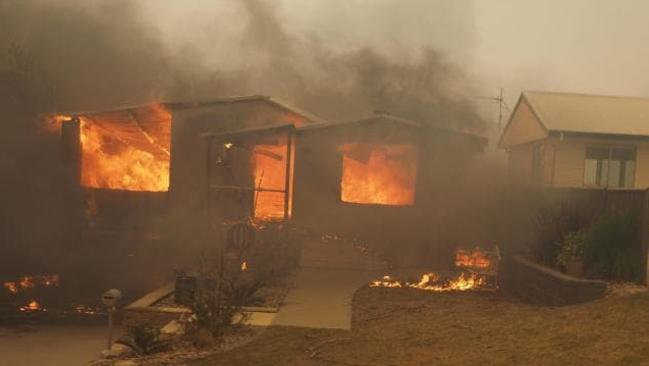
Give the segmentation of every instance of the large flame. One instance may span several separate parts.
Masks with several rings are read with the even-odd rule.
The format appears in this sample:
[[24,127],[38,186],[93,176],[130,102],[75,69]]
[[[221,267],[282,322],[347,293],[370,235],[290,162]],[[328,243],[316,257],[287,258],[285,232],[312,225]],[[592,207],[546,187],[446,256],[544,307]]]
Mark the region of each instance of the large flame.
[[432,272],[423,274],[421,278],[418,282],[403,282],[395,279],[387,275],[381,279],[372,281],[369,287],[396,288],[411,288],[420,290],[437,292],[460,291],[464,291],[482,288],[487,284],[484,278],[474,273],[469,274],[461,273],[456,279],[445,280],[436,273]]
[[[136,191],[167,191],[169,187],[170,143],[171,114],[162,104],[153,104],[133,110],[75,116],[80,122],[81,164],[81,183],[84,187]],[[73,116],[56,115],[48,117],[46,128],[51,131],[60,130],[60,124],[73,120]]]
[[414,205],[417,158],[416,147],[409,145],[379,145],[357,144],[347,144],[342,146],[343,158],[343,167],[341,185],[341,198],[344,202],[368,204],[397,205]]
[[261,190],[255,192],[254,203],[255,201],[254,219],[262,221],[284,219],[285,197],[290,192],[269,192],[263,190],[278,190],[282,191],[286,190],[287,148],[286,144],[281,145],[256,145],[253,150],[253,161],[255,188]]
[[81,118],[81,141],[82,147],[81,184],[86,187],[138,191],[167,191],[169,186],[169,155],[162,155],[156,156],[149,152],[135,148],[111,136],[110,132],[104,130],[84,118]]

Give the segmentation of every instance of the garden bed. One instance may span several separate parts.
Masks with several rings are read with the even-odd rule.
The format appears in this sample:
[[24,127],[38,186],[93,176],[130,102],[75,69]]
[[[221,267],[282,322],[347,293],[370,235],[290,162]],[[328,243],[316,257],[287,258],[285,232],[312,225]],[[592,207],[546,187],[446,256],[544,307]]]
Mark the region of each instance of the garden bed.
[[503,289],[535,303],[557,306],[575,304],[599,299],[605,296],[607,289],[607,285],[605,281],[579,279],[533,262],[521,256],[512,256],[501,261],[500,274],[500,283]]

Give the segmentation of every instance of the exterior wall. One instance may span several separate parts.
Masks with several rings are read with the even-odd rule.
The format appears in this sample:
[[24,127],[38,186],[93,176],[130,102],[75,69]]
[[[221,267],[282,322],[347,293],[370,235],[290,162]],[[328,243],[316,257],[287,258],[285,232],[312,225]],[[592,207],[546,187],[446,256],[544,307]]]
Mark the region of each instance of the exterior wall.
[[[516,184],[542,184],[555,187],[584,187],[584,163],[586,147],[592,145],[636,146],[636,166],[635,189],[642,189],[649,188],[649,142],[638,142],[632,143],[621,140],[607,140],[568,138],[562,140],[552,137],[540,141],[509,147],[509,170],[510,182]],[[533,178],[533,148],[539,144],[544,144],[544,167],[543,180],[535,182]]]
[[[465,202],[465,192],[458,188],[467,163],[479,149],[474,141],[459,135],[436,131],[413,130],[399,126],[378,124],[307,131],[298,131],[295,160],[294,219],[299,225],[321,232],[333,233],[357,239],[397,263],[420,264],[440,263],[452,258],[453,240],[461,241],[461,234],[467,231],[464,221],[456,218],[468,216],[461,210],[473,211],[472,202]],[[341,202],[340,188],[342,169],[342,156],[338,146],[352,142],[377,143],[411,143],[419,147],[415,203],[411,206],[390,206]]]
[[583,141],[559,141],[555,140],[551,142],[555,147],[554,173],[551,185],[557,187],[583,187],[584,175],[584,164],[586,143]]
[[545,138],[547,134],[543,126],[534,113],[526,100],[521,99],[513,114],[511,119],[507,126],[502,138],[500,142],[500,146],[513,146],[527,143]]
[[242,129],[275,125],[290,122],[297,124],[310,123],[305,117],[282,108],[268,101],[260,100],[218,104],[199,107],[173,110],[169,199],[170,215],[174,217],[176,223],[187,228],[178,230],[191,231],[204,226],[202,220],[206,202],[206,188],[207,141],[199,136],[203,132],[220,132],[233,131]]
[[511,147],[508,156],[508,170],[510,182],[514,184],[527,184],[532,183],[532,162],[533,144],[524,144]]

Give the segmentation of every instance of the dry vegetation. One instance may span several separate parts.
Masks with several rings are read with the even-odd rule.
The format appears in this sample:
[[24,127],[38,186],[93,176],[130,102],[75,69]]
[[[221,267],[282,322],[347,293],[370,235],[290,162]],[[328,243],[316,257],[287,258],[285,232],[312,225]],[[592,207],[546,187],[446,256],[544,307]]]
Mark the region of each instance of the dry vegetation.
[[350,332],[291,328],[270,328],[256,340],[242,347],[196,362],[194,366],[230,365],[439,365],[649,365],[649,292],[636,293],[628,292],[591,303],[559,308],[540,307],[523,303],[498,293],[487,292],[455,293],[429,293],[407,289],[375,289],[363,288],[357,292],[354,301],[354,330]]

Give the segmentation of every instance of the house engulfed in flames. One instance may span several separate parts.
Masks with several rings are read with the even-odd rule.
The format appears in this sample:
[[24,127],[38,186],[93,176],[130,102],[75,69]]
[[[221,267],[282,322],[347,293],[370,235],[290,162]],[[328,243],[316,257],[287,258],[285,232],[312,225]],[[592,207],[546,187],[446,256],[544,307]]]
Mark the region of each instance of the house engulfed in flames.
[[319,230],[385,241],[414,242],[430,236],[432,227],[443,225],[439,218],[448,214],[457,177],[472,157],[486,147],[486,139],[469,134],[447,130],[381,113],[360,120],[331,123],[265,96],[223,98],[204,102],[180,103],[156,103],[106,112],[76,113],[57,118],[62,132],[65,157],[70,167],[70,175],[83,189],[86,214],[92,218],[91,225],[138,222],[137,215],[164,217],[165,222],[157,226],[161,230],[171,225],[183,226],[189,233],[217,222],[251,219],[255,221],[289,220]]

